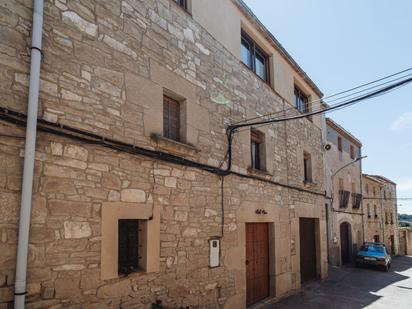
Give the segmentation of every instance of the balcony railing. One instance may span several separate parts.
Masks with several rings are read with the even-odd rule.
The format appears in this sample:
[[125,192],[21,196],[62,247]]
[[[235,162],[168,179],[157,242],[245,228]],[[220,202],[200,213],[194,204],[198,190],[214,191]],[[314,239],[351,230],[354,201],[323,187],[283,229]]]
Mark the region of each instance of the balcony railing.
[[362,199],[362,194],[354,193],[352,193],[352,208],[355,209],[359,209],[361,205]]
[[339,207],[342,208],[347,208],[350,196],[350,192],[349,191],[341,190],[339,192]]

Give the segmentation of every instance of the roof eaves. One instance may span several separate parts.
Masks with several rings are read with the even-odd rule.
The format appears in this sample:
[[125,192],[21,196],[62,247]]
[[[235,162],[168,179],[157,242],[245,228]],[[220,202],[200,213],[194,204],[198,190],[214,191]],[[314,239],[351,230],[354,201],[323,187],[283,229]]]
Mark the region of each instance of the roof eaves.
[[248,17],[254,22],[255,22],[262,32],[268,36],[277,50],[281,53],[292,66],[318,95],[322,98],[324,95],[320,89],[316,85],[302,68],[298,64],[275,37],[264,25],[253,12],[246,3],[242,0],[232,0],[241,10]]
[[362,142],[358,139],[351,133],[345,129],[340,125],[330,118],[326,118],[327,124],[331,125],[332,126],[339,131],[345,135],[354,142],[357,146],[362,147]]

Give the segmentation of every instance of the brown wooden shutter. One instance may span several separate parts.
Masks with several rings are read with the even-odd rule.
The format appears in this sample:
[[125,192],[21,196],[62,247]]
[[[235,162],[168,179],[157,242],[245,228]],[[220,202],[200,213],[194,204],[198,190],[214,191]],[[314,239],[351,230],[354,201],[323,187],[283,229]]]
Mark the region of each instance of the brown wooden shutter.
[[164,137],[178,141],[180,140],[180,106],[179,102],[169,97],[164,96],[164,112],[163,110]]
[[262,135],[255,131],[251,131],[251,167],[258,170],[261,169],[260,154],[260,148],[262,141]]

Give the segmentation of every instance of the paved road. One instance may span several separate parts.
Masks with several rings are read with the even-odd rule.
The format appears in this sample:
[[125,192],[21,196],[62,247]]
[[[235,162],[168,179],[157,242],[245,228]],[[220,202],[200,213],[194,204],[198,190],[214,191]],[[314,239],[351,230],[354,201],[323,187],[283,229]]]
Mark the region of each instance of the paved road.
[[323,282],[312,282],[306,285],[300,293],[284,300],[278,303],[266,306],[265,309],[295,309],[299,308],[306,309],[356,309],[360,308],[377,309],[412,309],[412,257],[405,256],[393,258],[391,271],[387,272],[373,269],[358,269],[353,267],[333,268],[330,269],[329,278]]

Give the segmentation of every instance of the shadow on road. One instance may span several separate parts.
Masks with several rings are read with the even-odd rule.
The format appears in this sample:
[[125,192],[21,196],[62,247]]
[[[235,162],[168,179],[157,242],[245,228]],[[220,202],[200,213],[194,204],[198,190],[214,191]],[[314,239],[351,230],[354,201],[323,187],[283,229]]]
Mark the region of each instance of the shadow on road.
[[318,281],[309,283],[303,287],[301,292],[282,301],[265,307],[267,309],[273,308],[280,309],[298,308],[313,309],[336,309],[380,308],[394,308],[399,309],[408,308],[412,308],[412,267],[412,257],[405,256],[393,258],[392,267],[388,273],[379,269],[369,268],[356,268],[352,266],[347,266],[339,268],[330,268],[328,279],[322,282]]

